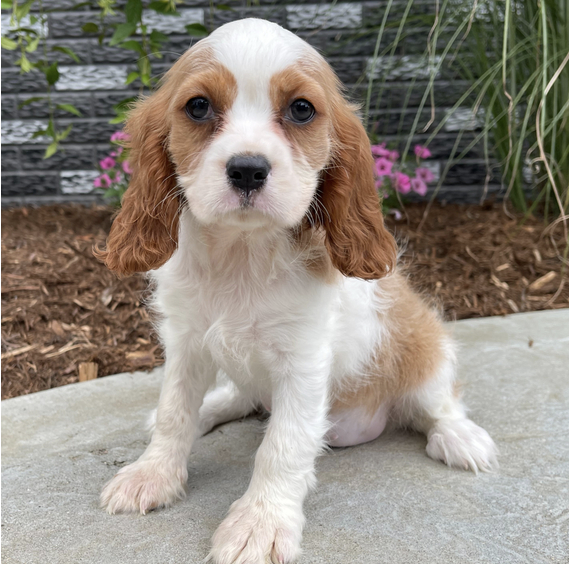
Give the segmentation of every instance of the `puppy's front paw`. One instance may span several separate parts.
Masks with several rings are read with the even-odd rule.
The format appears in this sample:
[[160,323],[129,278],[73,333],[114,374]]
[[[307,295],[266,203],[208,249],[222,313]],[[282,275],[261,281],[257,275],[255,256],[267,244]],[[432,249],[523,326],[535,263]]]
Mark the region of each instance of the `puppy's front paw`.
[[212,541],[212,550],[207,558],[217,564],[265,564],[267,556],[273,564],[287,564],[295,561],[300,554],[300,544],[304,519],[302,511],[280,508],[259,500],[249,499],[245,496],[232,505],[228,515],[214,534]]
[[140,460],[121,469],[104,487],[100,497],[101,507],[106,508],[107,512],[111,514],[119,513],[138,512],[145,515],[147,511],[163,506],[168,506],[176,500],[185,497],[185,484],[187,480],[187,472],[185,468],[171,469],[152,461]]
[[472,470],[476,474],[479,470],[485,472],[492,471],[498,467],[498,449],[488,433],[469,419],[458,419],[456,420],[444,420],[438,421],[428,434],[427,455],[434,459],[444,461],[448,466]]

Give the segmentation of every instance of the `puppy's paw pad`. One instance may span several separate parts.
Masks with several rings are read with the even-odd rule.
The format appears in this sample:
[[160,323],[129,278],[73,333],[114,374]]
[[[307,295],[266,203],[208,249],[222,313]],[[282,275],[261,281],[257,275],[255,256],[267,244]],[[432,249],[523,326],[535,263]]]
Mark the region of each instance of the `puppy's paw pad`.
[[109,514],[138,512],[144,514],[153,509],[163,506],[168,506],[176,500],[185,497],[185,483],[187,479],[187,474],[186,470],[166,471],[157,464],[138,461],[121,469],[103,488],[100,498],[100,504]]
[[436,460],[440,460],[452,467],[472,470],[475,474],[479,471],[488,472],[498,468],[498,450],[494,442],[486,431],[468,419],[439,421],[428,434],[427,455]]
[[240,500],[233,505],[228,515],[214,534],[212,541],[212,548],[208,558],[215,564],[265,564],[266,560],[274,564],[289,564],[295,561],[300,554],[300,545],[302,525],[304,519],[301,513],[297,515],[279,516],[278,511],[273,508],[267,508],[263,503],[253,503],[246,505]]

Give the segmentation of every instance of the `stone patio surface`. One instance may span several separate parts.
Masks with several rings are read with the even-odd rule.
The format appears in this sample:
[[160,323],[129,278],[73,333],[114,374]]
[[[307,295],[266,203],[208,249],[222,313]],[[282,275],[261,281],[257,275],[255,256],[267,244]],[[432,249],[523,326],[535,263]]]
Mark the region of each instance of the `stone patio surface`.
[[[569,309],[456,322],[453,329],[460,344],[460,373],[472,418],[491,433],[501,451],[499,472],[479,475],[451,469],[425,456],[425,437],[401,431],[389,431],[372,443],[325,453],[317,462],[318,488],[309,495],[305,506],[307,518],[301,564],[399,563],[569,563]],[[91,564],[174,563],[201,564],[208,551],[210,538],[231,504],[246,491],[255,451],[262,439],[263,422],[254,417],[225,425],[198,441],[189,465],[188,497],[171,508],[146,515],[108,515],[98,507],[98,495],[104,483],[124,464],[135,461],[148,443],[144,423],[157,402],[161,373],[119,375],[2,401],[2,562],[30,564],[84,563]]]

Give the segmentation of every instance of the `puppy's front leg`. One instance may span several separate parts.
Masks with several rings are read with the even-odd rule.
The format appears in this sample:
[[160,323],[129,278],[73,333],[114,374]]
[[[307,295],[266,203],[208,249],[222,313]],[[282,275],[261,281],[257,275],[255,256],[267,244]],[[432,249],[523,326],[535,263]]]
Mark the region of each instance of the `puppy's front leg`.
[[293,368],[275,376],[272,400],[271,416],[264,439],[256,455],[254,472],[248,489],[244,496],[232,505],[228,515],[214,534],[210,556],[216,564],[263,564],[268,555],[275,564],[284,564],[294,561],[300,553],[300,544],[304,522],[302,504],[309,488],[315,483],[314,462],[323,445],[323,438],[327,429],[327,385],[329,370],[329,358],[322,357],[310,363],[300,362]]
[[191,347],[191,339],[186,335],[172,331],[172,338],[166,338],[166,357],[165,376],[159,402],[155,429],[149,446],[136,462],[121,469],[104,488],[101,494],[101,506],[106,508],[109,513],[126,512],[138,512],[143,513],[160,506],[166,506],[185,495],[185,485],[188,477],[187,462],[194,440],[199,433],[199,409],[206,391],[215,377],[215,369],[209,356],[200,347]]

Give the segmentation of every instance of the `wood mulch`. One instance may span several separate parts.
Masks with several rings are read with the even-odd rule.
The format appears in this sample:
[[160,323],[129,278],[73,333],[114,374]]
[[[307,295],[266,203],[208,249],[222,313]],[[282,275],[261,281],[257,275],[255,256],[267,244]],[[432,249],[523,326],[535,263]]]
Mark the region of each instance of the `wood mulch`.
[[[2,210],[2,399],[76,382],[81,364],[89,362],[98,365],[98,377],[119,372],[153,368],[163,362],[162,352],[144,304],[146,283],[142,276],[118,279],[93,257],[91,251],[94,244],[103,242],[111,224],[112,211],[101,206],[89,208],[68,205]],[[387,224],[407,246],[402,261],[406,263],[414,286],[437,301],[448,320],[554,308],[569,307],[569,286],[555,247],[563,250],[563,232],[560,226],[549,234],[540,220],[531,218],[524,222],[507,217],[500,206],[433,206],[421,231],[417,230],[425,205],[407,206],[407,218],[397,221],[388,216]]]

